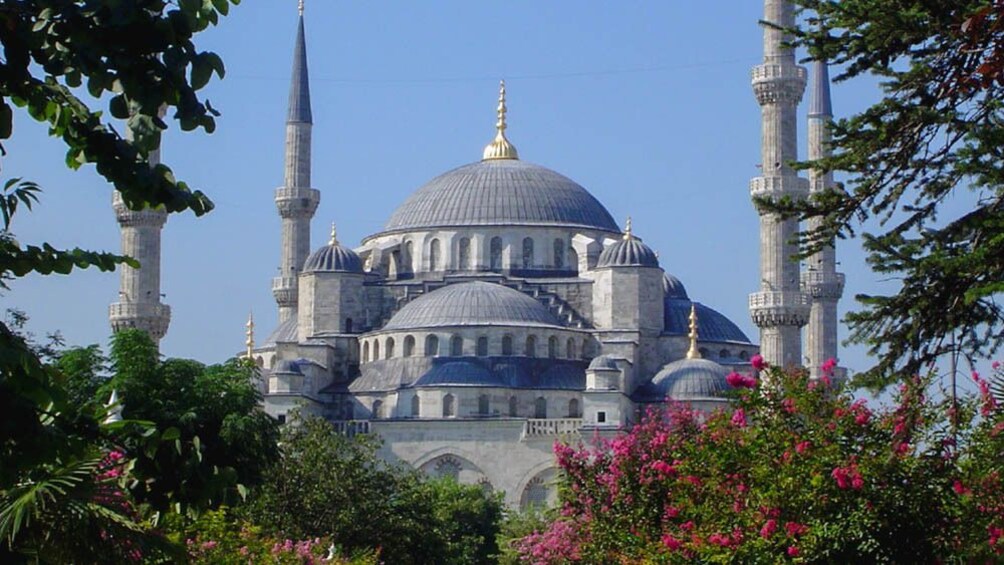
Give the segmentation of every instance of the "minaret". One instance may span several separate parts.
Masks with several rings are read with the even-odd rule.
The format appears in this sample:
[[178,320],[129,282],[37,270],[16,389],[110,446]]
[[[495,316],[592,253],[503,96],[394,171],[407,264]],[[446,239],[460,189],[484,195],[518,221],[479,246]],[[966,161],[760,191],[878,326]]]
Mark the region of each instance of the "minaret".
[[[122,254],[136,259],[141,265],[137,269],[123,264],[120,273],[119,301],[109,305],[109,319],[113,332],[129,328],[136,328],[145,331],[157,345],[166,334],[170,320],[170,308],[161,302],[160,268],[161,258],[161,231],[167,220],[167,212],[162,208],[146,208],[142,210],[131,210],[124,203],[119,192],[115,191],[113,195],[113,207],[121,232],[121,246]],[[160,148],[149,152],[148,159],[151,168],[160,164]],[[127,137],[131,137],[131,131],[127,130]]]
[[[801,275],[803,291],[811,298],[811,310],[806,335],[806,355],[811,377],[820,376],[820,366],[829,359],[837,359],[837,304],[843,293],[844,285],[844,274],[836,272],[835,249],[832,242],[808,259],[807,268]],[[808,159],[812,161],[831,156],[830,125],[833,119],[828,68],[826,62],[816,61],[813,66],[813,74],[810,92],[810,105],[808,115]],[[835,187],[832,173],[809,170],[810,193],[819,193]],[[813,219],[808,222],[809,232],[819,227],[821,220]]]
[[299,19],[294,54],[286,131],[284,185],[276,190],[275,201],[282,220],[282,244],[279,274],[273,281],[273,293],[279,308],[279,323],[296,318],[298,291],[298,276],[310,251],[310,222],[320,201],[320,191],[311,188],[311,139],[312,119],[310,103],[306,48],[304,30],[303,4],[301,0],[299,7]]
[[[795,22],[793,4],[788,0],[765,0],[765,21],[780,27],[764,26],[764,64],[754,67],[752,74],[753,91],[761,108],[762,124],[762,176],[751,180],[751,195],[755,198],[778,200],[783,198],[802,199],[808,195],[808,182],[798,176],[791,163],[797,161],[797,110],[806,85],[806,70],[796,64],[794,51],[785,45],[791,37],[781,28],[792,28]],[[807,299],[800,289],[799,263],[792,258],[798,251],[796,238],[799,228],[797,219],[782,220],[778,215],[758,207],[760,218],[760,291],[750,295],[751,320],[760,328],[761,355],[770,363],[780,366],[801,366],[801,328],[808,320],[809,308]]]

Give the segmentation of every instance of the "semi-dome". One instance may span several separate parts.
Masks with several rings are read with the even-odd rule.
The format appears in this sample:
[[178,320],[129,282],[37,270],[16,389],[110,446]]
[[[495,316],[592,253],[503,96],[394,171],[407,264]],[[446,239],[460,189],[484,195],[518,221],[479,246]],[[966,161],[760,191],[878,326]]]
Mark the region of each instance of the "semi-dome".
[[705,305],[685,299],[671,298],[667,296],[664,305],[664,333],[674,335],[686,335],[689,330],[689,317],[692,306],[696,306],[696,313],[700,321],[700,341],[723,342],[732,342],[744,344],[751,344],[750,340],[737,325],[722,314]]
[[685,287],[681,281],[676,277],[668,273],[664,273],[663,280],[663,286],[665,298],[670,299],[676,299],[689,300],[689,298]]
[[481,365],[465,361],[451,361],[435,366],[416,381],[414,387],[453,386],[491,387],[503,387],[508,385],[504,380]]
[[619,370],[616,360],[613,356],[607,355],[600,355],[593,359],[588,366],[588,370]]
[[638,239],[629,235],[604,248],[597,262],[597,268],[614,267],[659,267],[658,258],[653,250]]
[[363,262],[357,253],[351,249],[343,246],[338,242],[334,226],[332,226],[331,238],[327,244],[311,254],[306,261],[303,268],[303,272],[336,272],[363,273]]
[[660,370],[644,388],[643,395],[653,399],[669,399],[681,401],[710,400],[721,400],[729,389],[727,379],[728,369],[710,360],[697,358],[679,360],[666,365]]
[[559,173],[538,165],[515,159],[487,159],[451,170],[433,179],[420,188],[395,210],[384,226],[385,233],[420,229],[475,226],[555,226],[594,229],[610,232],[620,232],[617,224],[602,204],[583,187]]
[[400,330],[452,326],[560,326],[558,319],[541,303],[527,295],[499,284],[477,281],[452,284],[419,297],[406,305],[389,320],[383,330]]

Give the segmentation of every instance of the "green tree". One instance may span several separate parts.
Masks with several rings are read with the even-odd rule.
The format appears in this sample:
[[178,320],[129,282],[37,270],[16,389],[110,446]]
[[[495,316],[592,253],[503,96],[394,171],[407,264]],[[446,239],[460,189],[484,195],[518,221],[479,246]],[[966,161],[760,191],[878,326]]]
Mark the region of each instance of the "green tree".
[[106,359],[98,345],[94,344],[86,347],[75,347],[56,353],[54,364],[56,371],[61,374],[65,380],[64,385],[70,403],[79,406],[96,401],[98,391],[107,375]]
[[[832,157],[804,165],[847,174],[844,187],[821,194],[805,204],[784,208],[805,218],[822,218],[821,228],[802,237],[808,251],[861,229],[864,221],[876,222],[878,230],[861,235],[870,266],[877,272],[901,282],[897,292],[887,295],[858,295],[862,310],[848,315],[852,341],[867,344],[879,361],[863,375],[864,382],[878,386],[919,373],[944,353],[960,353],[972,357],[992,355],[1004,340],[1004,316],[999,299],[1004,288],[1004,75],[1004,0],[795,0],[806,11],[805,29],[795,30],[796,44],[807,48],[811,58],[842,66],[838,81],[869,75],[881,79],[882,99],[860,113],[835,122],[832,127]],[[960,212],[953,200],[967,203]]]

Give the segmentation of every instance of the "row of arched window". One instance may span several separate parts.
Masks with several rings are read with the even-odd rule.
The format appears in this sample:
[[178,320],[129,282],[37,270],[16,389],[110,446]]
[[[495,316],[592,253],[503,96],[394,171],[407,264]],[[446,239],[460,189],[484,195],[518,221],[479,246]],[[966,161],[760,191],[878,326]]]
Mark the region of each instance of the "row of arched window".
[[[589,339],[583,339],[580,348],[575,338],[569,337],[562,344],[557,336],[549,336],[546,345],[546,357],[551,358],[579,359],[579,356],[589,354]],[[364,340],[362,347],[362,363],[384,359],[390,359],[396,356],[396,341],[394,337],[384,339],[383,352],[381,356],[381,339]],[[539,345],[537,336],[529,335],[522,344],[522,355],[529,357],[537,357],[544,353]],[[440,338],[434,334],[429,334],[424,339],[423,355],[427,357],[440,356]],[[454,335],[449,338],[449,356],[459,357],[464,355],[464,339],[460,336]],[[413,357],[416,353],[416,341],[414,336],[408,335],[403,339],[402,357]],[[506,356],[516,355],[513,336],[504,334],[501,345],[501,355]],[[484,357],[489,356],[489,342],[487,336],[479,336],[476,341],[475,356]]]
[[[457,417],[457,398],[452,394],[447,392],[442,401],[442,417]],[[548,404],[547,399],[541,396],[534,400],[533,418],[548,418]],[[492,414],[490,395],[482,394],[478,396],[478,407],[477,416],[487,416]],[[568,401],[567,405],[566,418],[581,418],[581,413],[579,400],[573,398]],[[519,417],[519,404],[516,396],[510,396],[508,400],[508,409],[507,413],[509,417]],[[422,416],[419,396],[415,395],[411,399],[410,414],[413,418]],[[379,408],[383,407],[381,401],[377,400],[374,404],[373,413],[375,418],[383,417]]]
[[[512,257],[512,266],[524,269],[531,269],[537,267],[537,259],[535,249],[535,240],[529,236],[522,240],[521,249],[522,253],[517,262],[517,257]],[[566,261],[566,256],[573,253],[565,239],[555,238],[552,243],[552,264],[548,267],[560,270],[576,266]],[[458,240],[456,270],[467,271],[474,269],[470,237],[463,237]],[[446,268],[440,239],[434,238],[428,242],[429,271],[440,271]],[[497,236],[492,238],[489,243],[489,270],[500,271],[504,269],[503,260],[503,239]],[[409,241],[404,244],[402,261],[409,269],[413,262],[413,243]]]
[[[732,359],[737,358],[743,361],[748,361],[750,357],[747,351],[743,350],[736,352],[722,348],[718,353],[718,359]],[[703,347],[698,350],[702,357],[706,359],[710,357],[711,352],[707,347]]]

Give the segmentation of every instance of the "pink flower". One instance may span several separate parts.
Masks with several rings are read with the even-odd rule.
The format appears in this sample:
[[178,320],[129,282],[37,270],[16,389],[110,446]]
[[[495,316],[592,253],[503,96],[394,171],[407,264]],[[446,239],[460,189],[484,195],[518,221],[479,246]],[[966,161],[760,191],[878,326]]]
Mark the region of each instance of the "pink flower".
[[966,487],[963,484],[960,480],[955,480],[953,484],[953,490],[956,494],[960,495],[964,495],[972,492]]
[[837,362],[835,358],[830,358],[823,363],[820,367],[821,371],[824,375],[831,375],[834,369],[837,365]]
[[802,535],[808,532],[809,530],[808,526],[795,522],[790,521],[785,523],[785,530],[789,536],[795,536]]
[[736,372],[731,372],[726,378],[727,383],[734,388],[753,388],[756,386],[757,382],[755,378],[748,376],[742,375]]
[[760,371],[765,369],[769,366],[760,354],[754,354],[750,360],[751,365],[755,370]]
[[773,519],[769,519],[760,530],[760,534],[761,538],[766,539],[770,538],[777,530],[777,520]]
[[663,534],[661,541],[666,547],[672,551],[676,551],[683,545],[681,541],[669,534]]
[[791,557],[797,557],[800,553],[800,551],[798,547],[794,546],[789,546],[787,549],[787,555]]
[[781,402],[781,406],[784,411],[789,414],[794,414],[796,411],[795,403],[794,399],[790,398],[786,398]]
[[798,443],[795,447],[797,453],[802,454],[806,451],[811,447],[811,442],[807,440]]
[[741,408],[737,408],[733,413],[731,420],[732,424],[738,427],[746,427],[748,423],[746,417],[744,410]]
[[998,361],[994,361],[991,365],[992,369],[996,370],[1000,369],[1001,365],[1002,364]]

